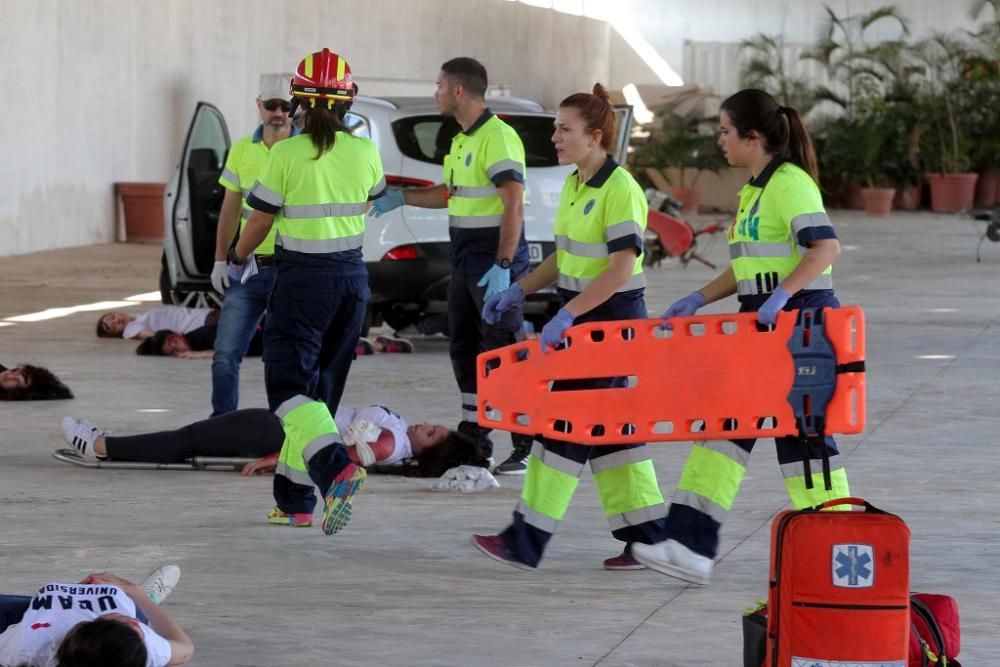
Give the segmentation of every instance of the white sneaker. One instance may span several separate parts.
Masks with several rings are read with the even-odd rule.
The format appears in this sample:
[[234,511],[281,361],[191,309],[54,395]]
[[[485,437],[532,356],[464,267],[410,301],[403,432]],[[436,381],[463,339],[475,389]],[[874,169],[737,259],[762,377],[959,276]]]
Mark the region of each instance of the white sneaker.
[[153,603],[159,605],[167,598],[176,586],[179,581],[181,573],[180,568],[174,564],[169,563],[160,566],[151,572],[143,581],[140,587]]
[[100,429],[85,419],[78,421],[71,417],[67,416],[62,419],[61,426],[63,436],[65,441],[76,449],[85,461],[94,461],[98,458],[93,448],[97,438],[105,434]]
[[663,542],[650,545],[639,543],[632,543],[632,555],[640,563],[663,574],[691,583],[699,585],[706,585],[709,581],[713,567],[713,559],[698,554],[675,540],[668,539]]

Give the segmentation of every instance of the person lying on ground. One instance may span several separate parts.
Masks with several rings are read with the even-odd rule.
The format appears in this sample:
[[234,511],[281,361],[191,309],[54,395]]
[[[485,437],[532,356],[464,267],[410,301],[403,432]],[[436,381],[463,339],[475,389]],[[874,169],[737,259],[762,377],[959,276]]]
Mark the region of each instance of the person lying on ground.
[[211,308],[192,308],[172,305],[158,307],[136,316],[117,311],[113,311],[102,314],[97,323],[97,337],[104,338],[144,339],[163,329],[186,334],[208,324],[217,324],[219,319],[219,311]]
[[101,665],[121,667],[158,667],[188,663],[195,648],[186,632],[158,606],[171,592],[179,580],[180,570],[176,565],[166,564],[153,571],[141,586],[108,572],[90,574],[77,584],[54,583],[43,585],[34,596],[0,595],[0,665],[40,667],[79,667]]
[[[78,451],[84,459],[157,463],[182,463],[193,457],[259,457],[242,469],[244,476],[274,472],[285,435],[280,418],[267,409],[253,408],[240,410],[193,423],[180,429],[121,437],[115,436],[86,419],[63,418],[62,425],[63,438]],[[357,410],[343,405],[338,409],[334,419],[352,461],[363,466],[397,464],[413,458],[417,464],[403,470],[404,474],[423,477],[438,477],[450,468],[462,465],[488,466],[485,458],[472,440],[444,426],[424,423],[409,425],[396,413],[382,406],[373,405]]]
[[413,343],[409,340],[405,338],[393,336],[378,336],[374,339],[363,337],[359,338],[356,348],[356,356],[362,356],[371,355],[377,353],[413,353],[415,350]]
[[70,389],[57,378],[52,372],[45,368],[32,365],[22,364],[10,369],[0,364],[0,400],[13,401],[70,399],[74,396]]
[[[142,356],[171,356],[181,358],[209,358],[213,357],[218,328],[216,324],[209,324],[185,333],[167,330],[161,330],[149,337],[143,339],[136,349],[136,354]],[[263,349],[263,325],[258,325],[245,356],[261,356]]]

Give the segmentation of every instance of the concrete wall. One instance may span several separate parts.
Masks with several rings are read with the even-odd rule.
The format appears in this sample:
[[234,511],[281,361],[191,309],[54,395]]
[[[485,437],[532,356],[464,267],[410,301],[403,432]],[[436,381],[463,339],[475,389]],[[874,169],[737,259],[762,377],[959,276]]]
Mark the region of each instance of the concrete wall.
[[0,256],[114,240],[112,184],[117,181],[166,181],[175,164],[196,101],[211,101],[224,112],[231,132],[237,136],[252,130],[257,121],[253,101],[260,72],[291,71],[304,54],[326,45],[347,57],[363,92],[373,94],[424,89],[430,95],[440,63],[456,55],[474,55],[487,65],[492,83],[505,85],[512,95],[532,97],[552,106],[566,94],[609,79],[609,27],[603,22],[499,0],[298,0],[294,2],[251,0],[0,0],[0,87],[5,97],[5,128],[0,134]]

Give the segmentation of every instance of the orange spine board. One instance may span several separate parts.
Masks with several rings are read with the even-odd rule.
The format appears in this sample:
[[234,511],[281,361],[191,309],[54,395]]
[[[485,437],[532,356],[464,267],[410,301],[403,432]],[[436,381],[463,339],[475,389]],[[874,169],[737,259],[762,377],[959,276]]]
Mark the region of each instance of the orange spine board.
[[[789,397],[797,371],[787,342],[795,332],[797,311],[780,312],[776,327],[770,331],[757,331],[755,313],[692,316],[672,319],[673,331],[662,331],[660,319],[584,323],[568,329],[569,347],[542,355],[539,340],[531,340],[484,352],[478,356],[478,423],[485,427],[591,445],[646,442],[777,437],[799,434]],[[865,418],[865,372],[837,373],[835,390],[826,408],[825,434],[851,434],[863,431]],[[825,330],[839,365],[865,361],[864,312],[857,305],[824,310]],[[626,387],[551,391],[553,381],[627,377]]]

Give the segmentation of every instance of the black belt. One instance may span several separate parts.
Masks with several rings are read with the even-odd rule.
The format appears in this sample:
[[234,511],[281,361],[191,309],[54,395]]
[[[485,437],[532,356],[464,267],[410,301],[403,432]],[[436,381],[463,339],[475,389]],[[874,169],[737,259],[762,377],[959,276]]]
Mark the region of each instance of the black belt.
[[274,264],[274,259],[273,255],[259,255],[255,254],[254,257],[258,268],[264,269],[272,267]]

